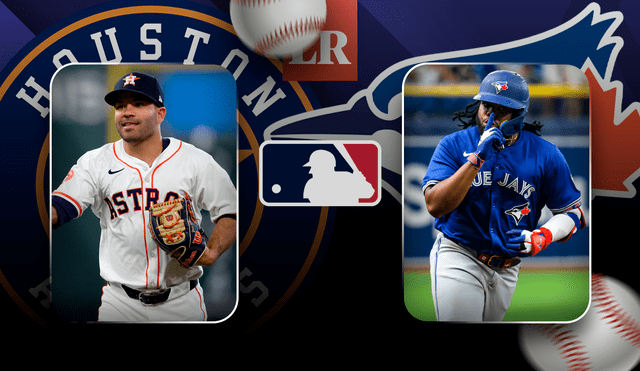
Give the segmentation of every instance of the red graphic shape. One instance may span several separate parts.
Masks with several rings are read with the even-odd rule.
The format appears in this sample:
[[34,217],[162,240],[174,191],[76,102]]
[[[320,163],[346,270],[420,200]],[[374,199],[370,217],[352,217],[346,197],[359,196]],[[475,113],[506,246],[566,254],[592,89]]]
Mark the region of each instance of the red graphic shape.
[[283,81],[357,81],[358,75],[358,52],[357,43],[358,33],[357,10],[358,4],[357,0],[326,0],[327,12],[324,34],[316,43],[303,53],[303,57],[301,63],[292,63],[292,57],[283,59]]
[[640,168],[640,156],[638,156],[638,147],[640,143],[640,116],[636,109],[617,126],[614,119],[617,91],[615,87],[604,92],[591,70],[587,69],[585,73],[590,85],[590,119],[592,162],[592,189],[628,192],[628,189],[623,182]]
[[378,162],[378,147],[373,144],[345,144],[345,148],[350,155],[353,161],[357,166],[359,171],[364,175],[366,180],[371,184],[375,191],[371,198],[365,199],[359,199],[359,202],[374,202],[378,197],[378,174],[380,166]]

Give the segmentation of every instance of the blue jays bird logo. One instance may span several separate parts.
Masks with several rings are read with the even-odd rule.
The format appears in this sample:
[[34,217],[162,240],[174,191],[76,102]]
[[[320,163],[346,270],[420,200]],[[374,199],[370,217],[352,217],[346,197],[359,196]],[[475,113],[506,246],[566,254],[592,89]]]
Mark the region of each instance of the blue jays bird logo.
[[524,216],[528,215],[531,211],[529,207],[529,201],[525,204],[519,205],[512,208],[504,212],[507,214],[513,217],[517,226],[521,220]]
[[495,87],[496,91],[496,94],[499,94],[501,91],[509,89],[506,81],[495,81],[497,82],[493,82],[491,85]]

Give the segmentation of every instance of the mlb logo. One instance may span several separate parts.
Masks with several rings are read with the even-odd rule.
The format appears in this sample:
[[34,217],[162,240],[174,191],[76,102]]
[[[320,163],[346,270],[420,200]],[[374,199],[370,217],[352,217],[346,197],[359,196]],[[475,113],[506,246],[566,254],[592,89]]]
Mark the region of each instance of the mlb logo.
[[380,201],[381,189],[381,149],[378,143],[374,141],[283,141],[265,141],[260,145],[259,164],[259,196],[262,203],[268,206],[374,206]]
[[326,0],[327,10],[326,23],[318,41],[303,53],[283,59],[283,81],[358,81],[358,52],[357,41],[358,31],[357,14],[358,4],[357,0]]

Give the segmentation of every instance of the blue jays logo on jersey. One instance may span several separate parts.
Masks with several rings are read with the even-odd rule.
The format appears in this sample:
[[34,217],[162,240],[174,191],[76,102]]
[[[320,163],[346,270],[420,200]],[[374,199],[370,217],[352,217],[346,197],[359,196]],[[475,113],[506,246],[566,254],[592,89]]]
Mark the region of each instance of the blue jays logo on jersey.
[[263,204],[270,206],[374,206],[380,199],[380,164],[381,152],[378,144],[373,141],[267,141],[260,146],[260,198]]
[[522,218],[529,214],[532,211],[529,207],[529,202],[526,203],[521,205],[519,205],[514,207],[504,212],[507,214],[513,217],[516,223],[517,226],[522,219]]
[[497,82],[493,82],[491,85],[495,87],[496,91],[496,94],[499,94],[501,91],[509,89],[508,88],[508,86],[507,81],[495,81]]

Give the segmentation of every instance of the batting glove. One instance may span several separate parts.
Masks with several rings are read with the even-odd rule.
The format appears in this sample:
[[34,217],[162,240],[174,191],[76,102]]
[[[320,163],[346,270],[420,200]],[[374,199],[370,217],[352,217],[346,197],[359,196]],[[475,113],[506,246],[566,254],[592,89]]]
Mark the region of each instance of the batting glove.
[[522,230],[514,229],[507,232],[507,236],[509,236],[506,246],[515,256],[525,257],[529,256],[532,257],[548,246],[553,241],[551,232],[547,229],[542,227],[531,232],[526,230]]
[[505,139],[501,131],[497,128],[493,127],[494,113],[492,113],[489,118],[482,136],[478,144],[476,152],[469,155],[467,159],[476,169],[480,169],[483,163],[491,157],[504,143]]

